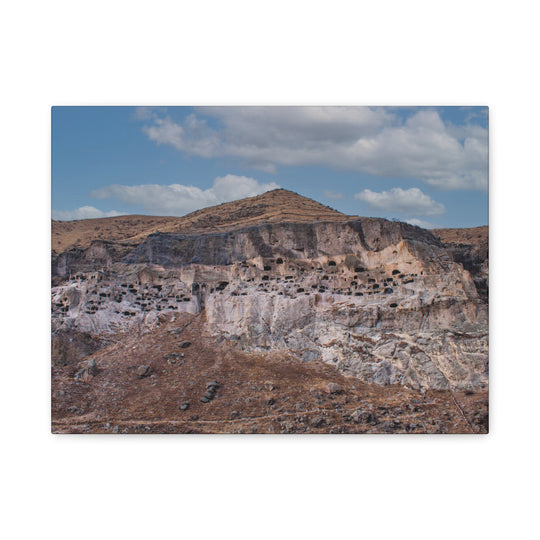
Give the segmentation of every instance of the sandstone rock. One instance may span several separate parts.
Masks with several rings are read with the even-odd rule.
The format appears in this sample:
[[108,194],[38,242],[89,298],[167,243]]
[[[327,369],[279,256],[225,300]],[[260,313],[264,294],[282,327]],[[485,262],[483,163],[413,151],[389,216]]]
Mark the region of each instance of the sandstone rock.
[[394,433],[396,432],[396,428],[397,426],[395,422],[390,421],[386,421],[386,422],[381,423],[378,429],[386,433]]
[[136,368],[135,373],[137,377],[141,379],[150,376],[152,372],[152,368],[150,366],[146,365],[141,365]]
[[53,333],[52,338],[52,364],[55,366],[65,366],[76,363],[93,354],[107,344],[107,340],[103,340],[100,336],[93,335],[87,332],[80,332],[71,328],[69,331],[58,331]]
[[295,427],[293,423],[288,421],[289,422],[285,422],[280,425],[281,431],[286,433],[290,433],[294,432]]
[[169,330],[168,333],[174,335],[180,335],[184,330],[184,328],[182,327],[178,327]]
[[324,391],[328,394],[334,394],[341,393],[342,391],[342,387],[338,384],[333,382],[329,382],[326,386]]
[[182,357],[177,353],[172,353],[166,354],[164,357],[170,365],[181,365],[182,363],[180,359]]
[[377,422],[376,416],[372,412],[368,411],[363,411],[359,409],[354,411],[354,412],[350,414],[350,418],[356,423],[361,424],[376,424]]
[[212,381],[206,384],[206,390],[201,399],[202,403],[207,403],[215,398],[215,396],[217,389],[219,385],[216,381]]
[[310,423],[311,426],[316,428],[320,428],[323,427],[326,423],[326,419],[323,417],[322,416],[318,416],[318,417],[313,418]]
[[94,359],[91,359],[81,365],[75,376],[75,380],[80,380],[84,382],[88,382],[96,376],[98,372],[96,363]]

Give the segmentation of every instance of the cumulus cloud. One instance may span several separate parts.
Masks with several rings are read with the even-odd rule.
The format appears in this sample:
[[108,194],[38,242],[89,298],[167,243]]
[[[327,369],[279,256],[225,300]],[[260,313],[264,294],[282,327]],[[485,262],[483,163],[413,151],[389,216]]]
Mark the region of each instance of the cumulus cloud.
[[386,108],[353,107],[202,107],[178,123],[162,110],[143,110],[138,115],[146,121],[143,128],[149,139],[157,143],[170,145],[187,154],[205,158],[222,157],[236,157],[251,167],[272,172],[280,165],[318,165],[357,171],[377,176],[414,178],[443,189],[487,189],[487,129],[473,124],[458,126],[444,123],[435,109],[421,109],[405,120]]
[[446,210],[444,205],[435,201],[429,196],[425,194],[418,188],[412,188],[405,190],[401,188],[393,188],[388,191],[376,192],[366,189],[361,192],[354,195],[356,199],[366,202],[371,209],[391,213],[404,214],[408,216],[431,216],[443,214]]
[[223,177],[216,178],[211,188],[203,190],[195,186],[178,184],[162,185],[154,184],[132,185],[112,185],[95,190],[91,194],[94,198],[103,199],[114,198],[130,205],[141,205],[147,213],[158,215],[182,215],[201,208],[257,195],[281,187],[274,182],[262,184],[253,178],[228,174]]
[[423,220],[415,218],[405,220],[405,222],[422,228],[427,229],[435,228],[435,225],[434,225],[430,222]]
[[121,212],[115,211],[104,212],[92,206],[85,206],[72,210],[52,210],[52,218],[55,220],[67,221],[72,220],[89,219],[111,217],[123,215]]
[[338,200],[343,198],[344,197],[343,193],[332,190],[325,190],[324,193],[324,197],[329,199]]
[[136,120],[141,120],[145,121],[148,120],[152,120],[155,114],[160,114],[158,113],[166,114],[166,107],[156,106],[141,106],[136,108],[133,114],[133,118]]

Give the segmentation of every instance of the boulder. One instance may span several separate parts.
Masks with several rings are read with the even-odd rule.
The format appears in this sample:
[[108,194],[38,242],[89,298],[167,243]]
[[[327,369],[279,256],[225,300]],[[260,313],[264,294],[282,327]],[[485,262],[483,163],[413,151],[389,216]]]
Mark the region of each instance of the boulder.
[[181,364],[180,359],[180,355],[177,353],[173,352],[173,353],[166,354],[164,357],[170,365],[174,365],[178,363]]
[[141,365],[136,368],[135,372],[138,378],[141,379],[147,377],[151,374],[152,370],[151,366],[145,365]]
[[168,333],[172,335],[178,335],[182,333],[184,329],[183,327],[178,327],[169,330]]
[[326,386],[324,391],[328,394],[337,394],[342,392],[342,387],[338,384],[333,382],[329,382]]
[[326,419],[323,417],[322,416],[318,416],[318,417],[313,418],[310,423],[311,426],[316,428],[320,428],[323,427],[326,423]]
[[80,381],[87,382],[94,378],[98,372],[96,363],[94,358],[90,360],[79,365],[80,368],[75,375],[75,379]]
[[356,423],[361,424],[376,424],[377,422],[376,416],[371,412],[358,409],[353,412],[350,416],[352,420]]

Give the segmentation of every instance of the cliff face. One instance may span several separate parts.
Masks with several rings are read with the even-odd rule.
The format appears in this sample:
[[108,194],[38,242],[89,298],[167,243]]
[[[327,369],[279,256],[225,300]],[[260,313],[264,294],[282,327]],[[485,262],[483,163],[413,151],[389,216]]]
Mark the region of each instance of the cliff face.
[[269,258],[282,256],[291,259],[313,259],[324,256],[378,252],[403,240],[409,240],[414,243],[420,242],[426,246],[440,247],[440,242],[427,231],[405,224],[367,218],[361,218],[345,222],[283,223],[266,224],[217,233],[201,234],[165,234],[159,233],[151,235],[123,260],[127,263],[145,263],[158,264],[170,267],[192,264],[215,265],[227,265],[259,257]]
[[145,333],[179,312],[204,313],[207,330],[218,339],[227,340],[245,351],[287,350],[306,362],[319,359],[338,368],[344,374],[380,384],[400,384],[423,389],[477,389],[487,386],[487,305],[470,274],[453,251],[430,232],[406,224],[378,219],[338,217],[329,221],[266,222],[255,225],[218,230],[154,233],[135,247],[118,243],[96,242],[85,249],[75,249],[53,257],[53,274],[58,285],[53,288],[53,330],[59,334],[75,330],[96,336],[136,329]]
[[321,256],[352,255],[351,259],[362,264],[362,253],[366,263],[376,254],[403,241],[408,241],[410,250],[419,250],[419,255],[426,260],[450,260],[447,252],[441,250],[442,243],[428,231],[403,223],[371,218],[358,218],[340,222],[284,223],[265,223],[261,225],[218,232],[188,234],[159,232],[151,234],[136,247],[123,243],[97,240],[85,249],[75,248],[57,255],[53,252],[52,269],[53,277],[64,277],[82,270],[87,271],[109,268],[115,263],[134,264],[155,264],[170,268],[183,267],[187,265],[229,265],[258,257],[295,259],[302,260],[315,259]]
[[489,287],[488,289],[489,281],[488,226],[465,229],[438,229],[433,231],[433,234],[441,240],[453,260],[461,264],[472,276],[479,294],[484,301],[488,302]]

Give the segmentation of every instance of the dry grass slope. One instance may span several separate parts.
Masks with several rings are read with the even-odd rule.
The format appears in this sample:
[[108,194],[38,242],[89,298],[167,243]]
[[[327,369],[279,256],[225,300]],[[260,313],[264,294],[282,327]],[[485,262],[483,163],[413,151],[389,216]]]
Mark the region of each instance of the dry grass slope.
[[481,227],[467,228],[450,228],[434,229],[430,231],[446,244],[468,244],[476,247],[481,246],[487,246],[488,240],[489,230],[488,226],[479,226]]
[[257,196],[202,209],[181,217],[158,217],[138,215],[71,221],[52,221],[52,250],[58,254],[73,248],[87,248],[94,240],[102,240],[133,245],[139,244],[150,234],[157,232],[213,232],[248,226],[268,222],[287,222],[338,221],[345,220],[350,217],[317,202],[284,189],[278,189]]
[[[81,364],[53,366],[52,430],[56,433],[453,433],[481,433],[487,430],[487,392],[471,394],[431,391],[423,394],[397,385],[388,386],[370,385],[340,374],[335,367],[316,361],[306,363],[284,352],[269,352],[264,355],[241,352],[231,343],[219,341],[209,334],[204,323],[204,314],[193,316],[183,314],[149,333],[117,336],[117,341],[88,356],[84,362],[95,361],[96,372],[90,380],[77,380],[74,376]],[[219,384],[215,397],[207,404],[201,401],[208,384],[213,381]],[[137,368],[143,364],[151,368],[149,377],[137,378]],[[327,393],[328,383],[339,385],[339,393]]]

